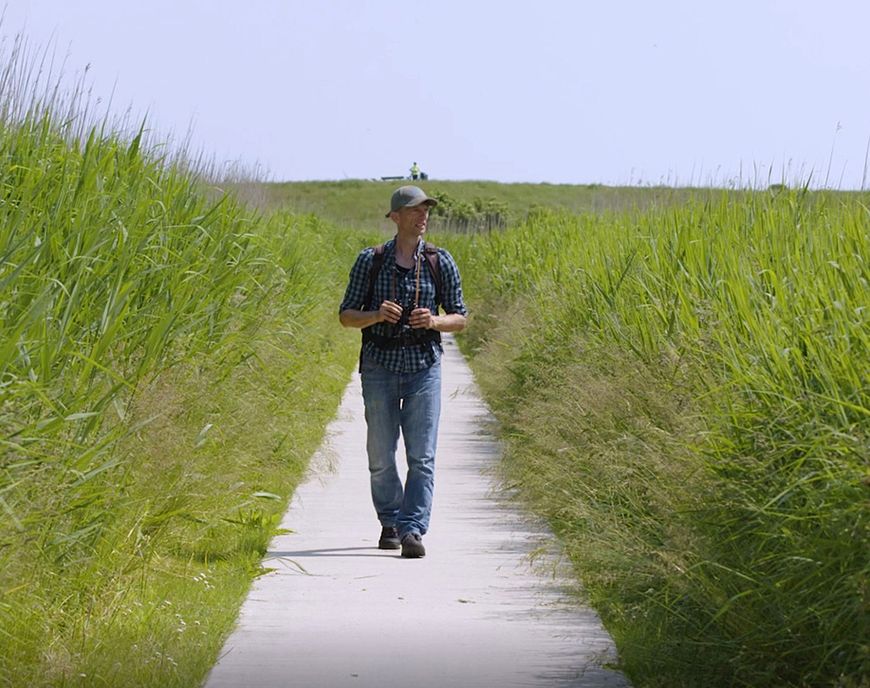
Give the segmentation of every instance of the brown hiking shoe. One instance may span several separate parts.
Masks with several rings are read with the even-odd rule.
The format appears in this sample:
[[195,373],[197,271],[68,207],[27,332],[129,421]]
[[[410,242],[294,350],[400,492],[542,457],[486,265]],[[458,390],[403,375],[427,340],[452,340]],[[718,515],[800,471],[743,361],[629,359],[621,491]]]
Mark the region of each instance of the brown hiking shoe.
[[425,556],[425,551],[420,534],[412,532],[403,536],[401,540],[401,556],[405,558],[420,558]]

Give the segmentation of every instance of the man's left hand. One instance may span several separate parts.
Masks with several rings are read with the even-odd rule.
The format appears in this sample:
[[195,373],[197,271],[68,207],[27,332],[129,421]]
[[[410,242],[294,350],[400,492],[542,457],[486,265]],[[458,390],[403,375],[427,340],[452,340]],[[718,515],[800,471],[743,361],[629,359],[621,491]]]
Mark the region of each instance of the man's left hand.
[[426,308],[417,308],[410,313],[409,320],[410,326],[414,329],[436,329],[436,317]]

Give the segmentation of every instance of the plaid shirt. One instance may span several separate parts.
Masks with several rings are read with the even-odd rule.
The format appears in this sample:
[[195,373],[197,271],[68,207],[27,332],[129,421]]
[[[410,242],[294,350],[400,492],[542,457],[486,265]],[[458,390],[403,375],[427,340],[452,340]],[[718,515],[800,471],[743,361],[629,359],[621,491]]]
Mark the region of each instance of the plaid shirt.
[[[370,271],[375,251],[371,246],[360,252],[351,271],[346,291],[338,312],[349,309],[360,310],[377,310],[384,300],[393,300],[402,306],[403,318],[398,325],[382,322],[371,326],[374,334],[384,337],[394,337],[399,334],[401,324],[407,323],[407,317],[414,306],[417,266],[420,265],[420,282],[419,307],[427,308],[435,315],[439,304],[446,313],[468,314],[463,300],[460,275],[454,259],[444,248],[437,248],[442,286],[441,303],[435,304],[435,283],[426,257],[421,255],[424,242],[420,241],[415,253],[414,266],[406,274],[397,269],[395,259],[395,238],[385,243],[383,264],[377,277],[371,305],[364,303],[368,295]],[[412,373],[431,366],[438,360],[443,350],[438,342],[430,341],[422,344],[383,349],[370,342],[363,343],[362,353],[392,371],[400,373]]]

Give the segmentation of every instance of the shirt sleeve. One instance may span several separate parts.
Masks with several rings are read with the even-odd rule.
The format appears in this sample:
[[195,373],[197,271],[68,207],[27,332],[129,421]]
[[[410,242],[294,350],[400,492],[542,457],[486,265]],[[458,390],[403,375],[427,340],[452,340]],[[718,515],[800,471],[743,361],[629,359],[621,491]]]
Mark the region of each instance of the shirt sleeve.
[[368,289],[369,274],[371,267],[373,253],[372,249],[364,249],[358,256],[350,272],[349,278],[344,297],[339,308],[339,313],[347,309],[360,310],[365,309]]
[[442,306],[445,312],[449,314],[457,313],[466,316],[468,312],[463,299],[460,273],[457,265],[451,254],[444,249],[439,249],[439,255],[442,283]]

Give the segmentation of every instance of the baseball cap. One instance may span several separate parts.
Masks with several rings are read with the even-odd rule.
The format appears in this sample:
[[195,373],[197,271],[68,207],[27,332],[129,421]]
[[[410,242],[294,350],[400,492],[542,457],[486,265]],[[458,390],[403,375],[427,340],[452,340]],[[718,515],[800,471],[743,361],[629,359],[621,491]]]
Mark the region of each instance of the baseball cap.
[[397,211],[404,207],[414,207],[424,203],[430,206],[437,205],[437,200],[428,197],[424,191],[417,186],[407,185],[399,188],[392,194],[390,210],[384,217],[389,217],[390,213]]

